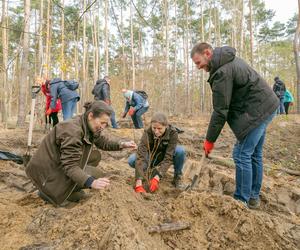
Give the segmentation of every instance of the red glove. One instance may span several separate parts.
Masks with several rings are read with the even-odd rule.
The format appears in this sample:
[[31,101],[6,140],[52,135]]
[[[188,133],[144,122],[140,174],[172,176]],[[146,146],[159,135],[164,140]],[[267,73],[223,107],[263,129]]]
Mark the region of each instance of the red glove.
[[52,109],[50,107],[46,112],[45,114],[48,116],[52,113]]
[[154,191],[158,190],[158,188],[159,180],[154,177],[154,179],[153,177],[150,181],[150,192],[156,192]]
[[146,191],[143,186],[136,186],[135,188],[135,192],[138,193],[145,193]]
[[204,152],[205,150],[205,155],[208,156],[210,154],[214,147],[214,143],[210,142],[207,140],[205,140],[203,146]]
[[135,112],[134,108],[130,108],[128,112],[129,115],[132,116],[133,116]]

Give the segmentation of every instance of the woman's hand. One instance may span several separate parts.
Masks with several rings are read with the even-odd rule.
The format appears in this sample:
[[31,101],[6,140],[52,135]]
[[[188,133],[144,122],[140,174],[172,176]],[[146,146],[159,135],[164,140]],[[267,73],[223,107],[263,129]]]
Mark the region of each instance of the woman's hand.
[[103,189],[110,184],[110,180],[107,178],[99,178],[95,180],[94,180],[91,185],[91,188],[96,189]]
[[121,148],[126,148],[137,149],[137,146],[135,142],[133,141],[129,141],[127,142],[121,142],[120,144]]

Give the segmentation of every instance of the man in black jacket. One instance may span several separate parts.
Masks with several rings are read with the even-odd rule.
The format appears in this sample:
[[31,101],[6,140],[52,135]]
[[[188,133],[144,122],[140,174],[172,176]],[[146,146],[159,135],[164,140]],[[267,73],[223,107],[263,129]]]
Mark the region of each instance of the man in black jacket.
[[202,69],[210,73],[208,81],[212,89],[213,101],[213,110],[203,147],[206,155],[210,153],[226,121],[227,122],[238,140],[233,149],[233,156],[236,167],[236,189],[234,194],[234,198],[241,201],[251,208],[258,208],[260,203],[259,196],[262,182],[263,172],[262,154],[267,125],[270,123],[279,104],[278,98],[260,75],[244,61],[236,56],[236,49],[226,46],[213,49],[208,43],[197,43],[193,48],[191,52],[191,57],[198,69]]
[[280,80],[278,76],[277,75],[274,79],[273,91],[274,91],[276,95],[279,99],[280,100],[280,104],[277,111],[277,114],[285,114],[284,101],[284,97],[286,89],[285,84]]
[[[111,80],[108,76],[105,76],[103,79],[97,80],[95,85],[92,91],[93,96],[94,94],[94,99],[97,100],[101,100],[105,102],[109,105],[111,106],[110,88],[110,84]],[[111,116],[111,124],[113,128],[118,128],[118,125],[116,121],[114,109],[113,112]]]

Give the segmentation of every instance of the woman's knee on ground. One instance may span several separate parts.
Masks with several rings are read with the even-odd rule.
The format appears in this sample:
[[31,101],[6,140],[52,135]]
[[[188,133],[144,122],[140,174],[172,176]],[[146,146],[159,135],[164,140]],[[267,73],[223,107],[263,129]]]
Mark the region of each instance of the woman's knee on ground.
[[128,159],[128,163],[130,167],[135,168],[135,164],[136,160],[137,157],[135,153],[133,154],[131,154]]

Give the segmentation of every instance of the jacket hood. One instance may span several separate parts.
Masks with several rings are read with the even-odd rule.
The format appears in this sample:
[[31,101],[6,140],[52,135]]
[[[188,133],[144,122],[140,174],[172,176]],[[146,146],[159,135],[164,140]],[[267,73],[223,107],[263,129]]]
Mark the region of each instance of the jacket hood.
[[50,84],[54,84],[64,81],[60,78],[53,78],[50,82]]
[[131,101],[132,100],[133,92],[134,91],[128,90],[124,92],[123,95],[125,98],[130,100]]
[[276,83],[280,85],[283,85],[283,82],[278,78],[276,78],[275,80],[275,84]]
[[107,83],[108,85],[108,83],[105,79],[101,79],[96,81],[96,85],[100,84],[104,84]]
[[233,61],[236,55],[236,49],[228,46],[223,46],[225,47],[218,47],[214,49],[212,59],[210,63],[210,74],[212,74],[219,68],[227,63]]

